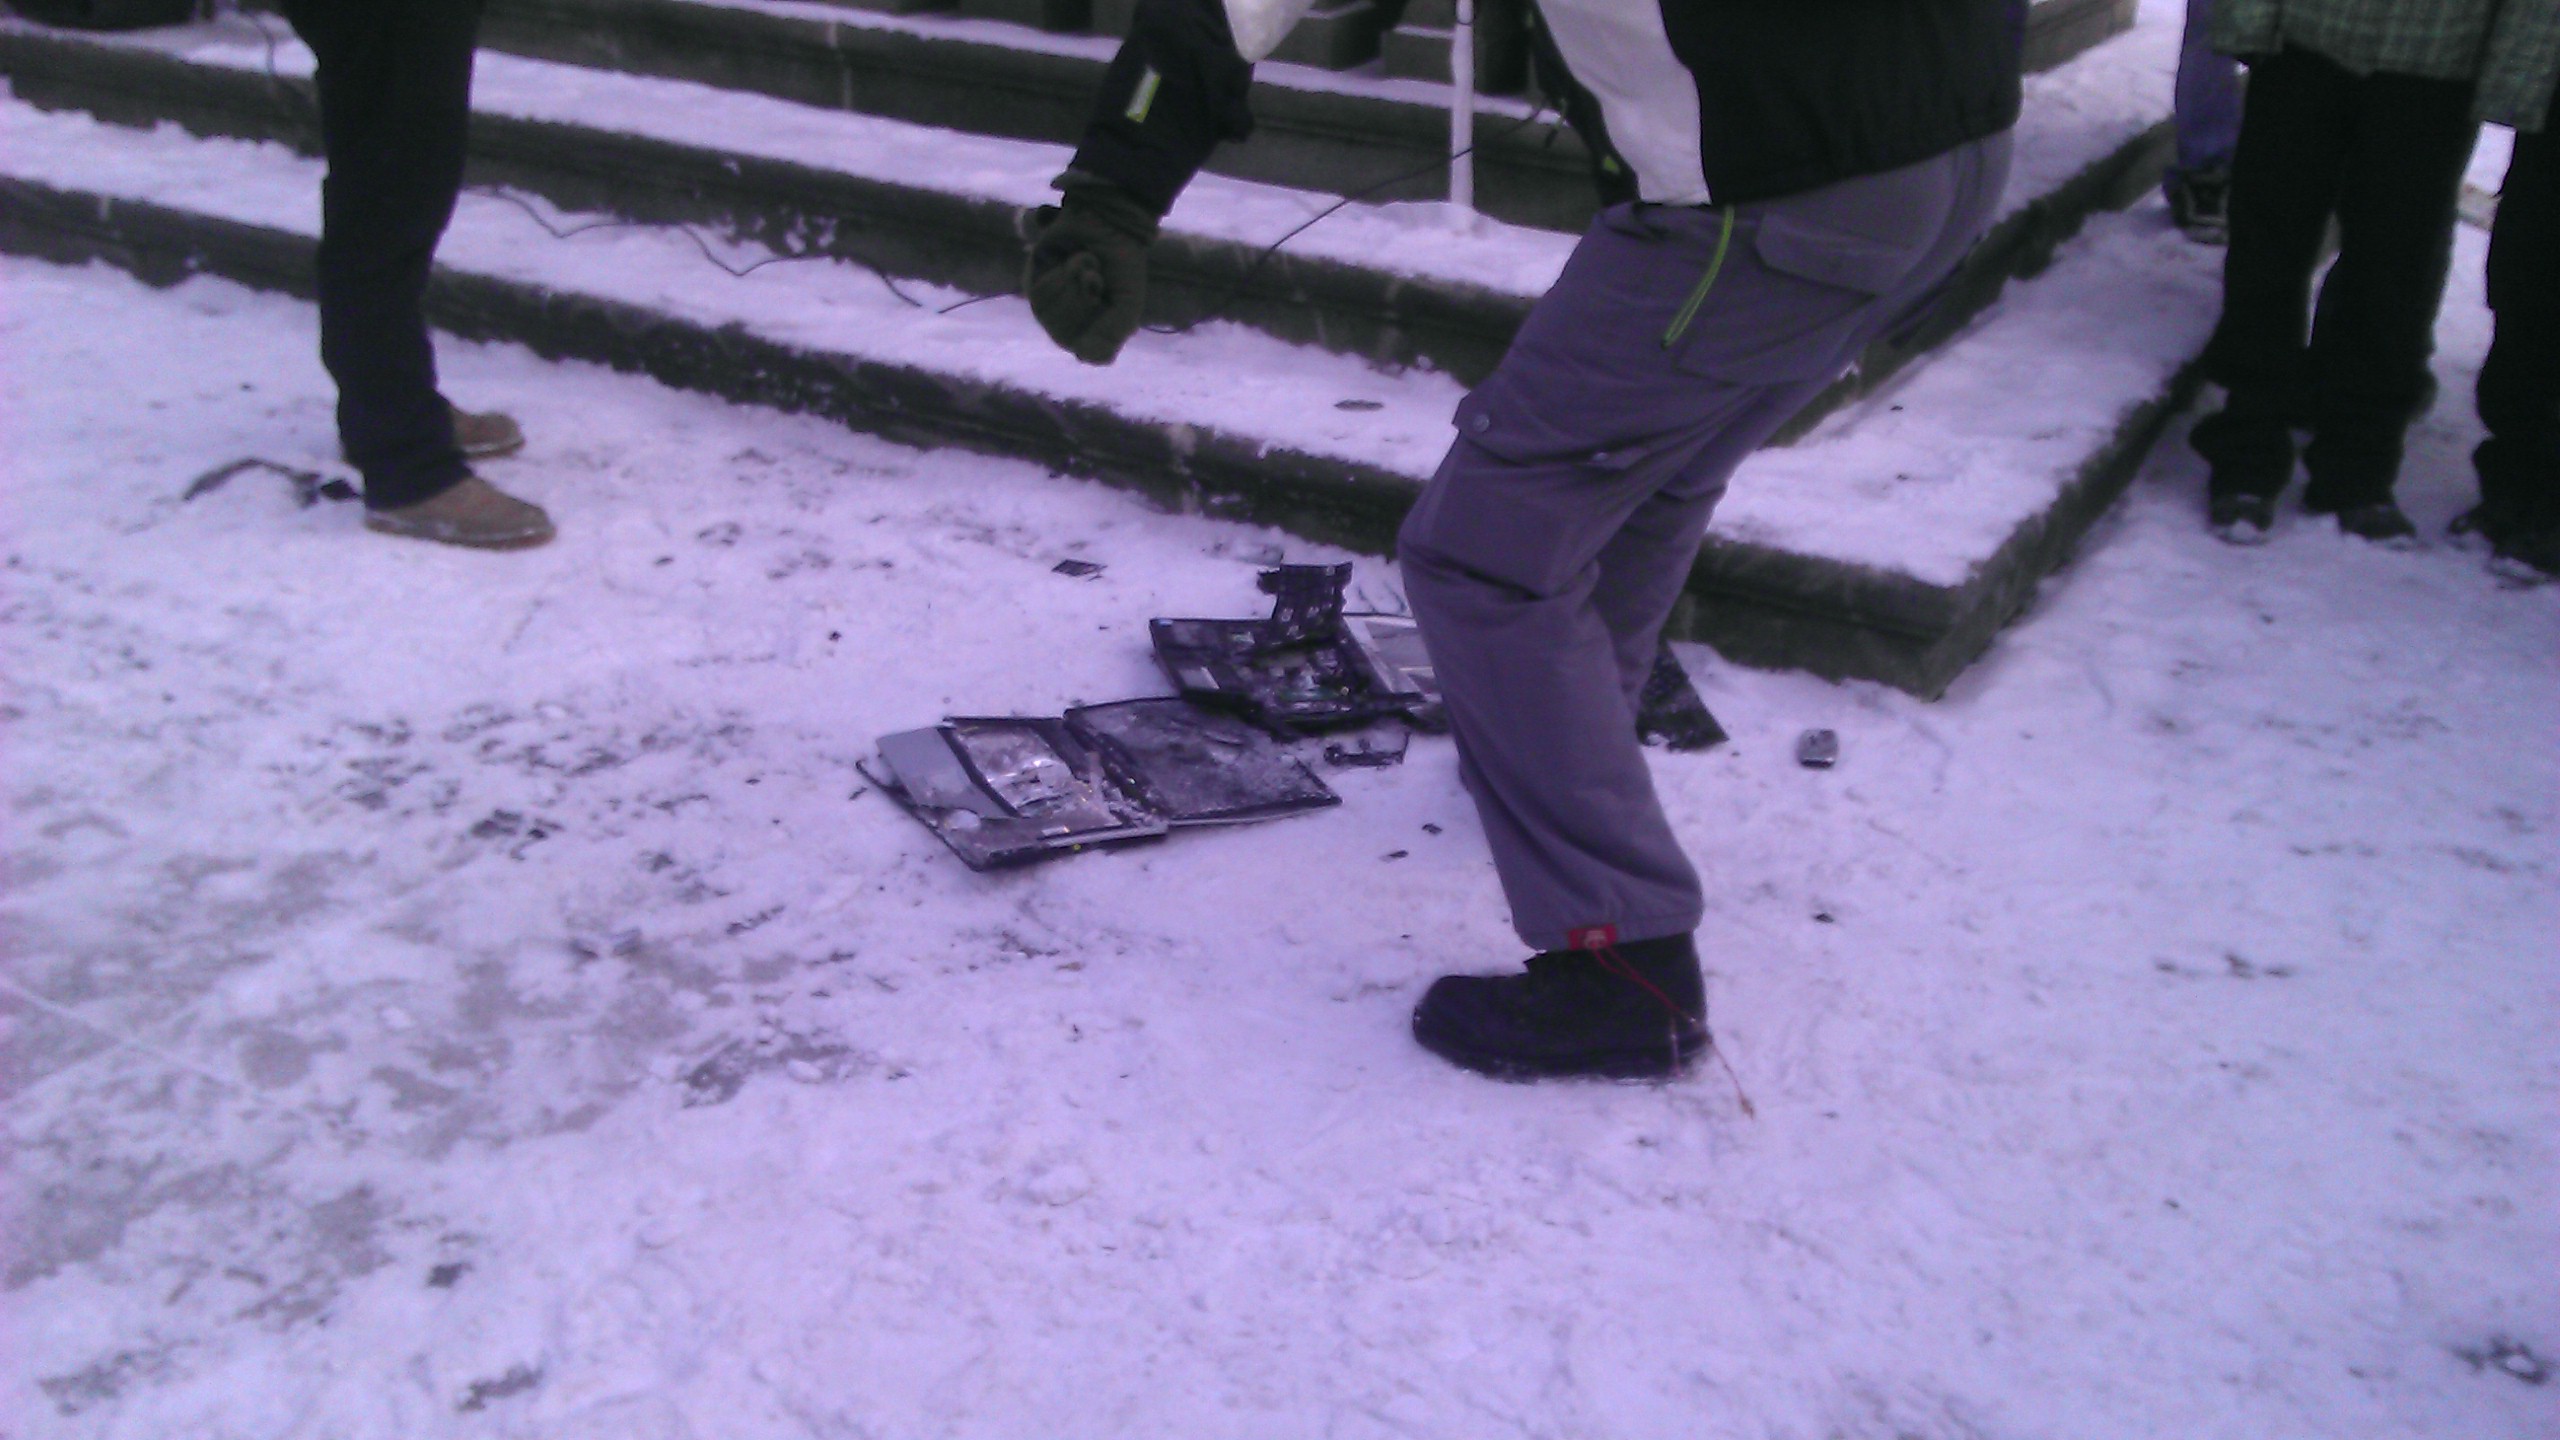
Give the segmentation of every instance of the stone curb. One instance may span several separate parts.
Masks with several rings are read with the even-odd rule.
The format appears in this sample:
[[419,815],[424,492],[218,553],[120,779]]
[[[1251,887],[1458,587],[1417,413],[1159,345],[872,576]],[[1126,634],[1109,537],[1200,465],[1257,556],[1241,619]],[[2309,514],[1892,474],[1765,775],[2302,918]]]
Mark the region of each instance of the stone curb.
[[[1205,428],[1135,419],[1103,407],[901,365],[791,347],[734,325],[711,326],[598,297],[439,267],[428,302],[435,323],[467,338],[518,342],[549,358],[596,362],[735,401],[827,416],[856,429],[919,445],[957,444],[1132,488],[1171,508],[1255,522],[1368,553],[1384,553],[1418,486],[1412,477]],[[2189,392],[2183,379],[2165,395],[2131,409],[2110,444],[2089,459],[2054,509],[2019,530],[1967,584],[1956,587],[1746,544],[1712,539],[1701,555],[1671,633],[1707,643],[1741,664],[1808,670],[1829,678],[1869,678],[1932,698],[1977,656],[2129,480],[2152,441]],[[0,183],[0,249],[71,264],[103,259],[158,285],[201,273],[308,298],[315,241],[304,235],[106,195],[9,179]]]
[[[482,113],[473,120],[473,181],[513,185],[566,208],[600,210],[643,221],[701,223],[784,252],[827,254],[981,294],[1013,290],[1019,283],[1024,212],[1011,204],[892,184],[800,164],[591,128]],[[1490,372],[1530,307],[1528,298],[1453,282],[1416,278],[1283,251],[1265,260],[1255,247],[1170,233],[1156,245],[1150,268],[1150,323],[1179,326],[1214,312],[1278,337],[1386,364],[1427,363],[1468,384]],[[281,142],[316,155],[308,83],[186,61],[154,50],[28,30],[0,30],[0,66],[21,98],[42,108],[73,108],[121,123],[177,122],[195,133]],[[1978,247],[1929,326],[1871,350],[1855,374],[1820,397],[1778,435],[1781,445],[1886,379],[1987,306],[2011,277],[2036,273],[2094,211],[2120,207],[2153,184],[2168,144],[2165,124],[2125,145],[2006,218]]]
[[[490,0],[483,25],[484,45],[524,56],[683,79],[983,134],[1071,143],[1084,128],[1112,39],[1089,34],[1082,45],[1011,46],[991,38],[667,0]],[[1268,82],[1256,88],[1256,137],[1221,149],[1209,165],[1219,173],[1337,194],[1364,192],[1393,177],[1408,177],[1375,192],[1381,199],[1443,198],[1448,121],[1444,104],[1328,88]],[[1494,113],[1478,116],[1475,128],[1477,205],[1502,220],[1579,232],[1593,209],[1586,153],[1562,125],[1527,127]],[[2027,60],[2036,70],[2059,64],[2130,26],[2136,0],[2047,0],[2028,15]]]
[[[1087,122],[1112,41],[1086,36],[1084,46],[1013,46],[991,39],[818,18],[663,0],[491,0],[482,29],[484,46],[529,57],[706,83],[831,108],[982,134],[1072,144]],[[1435,199],[1444,195],[1449,116],[1441,104],[1284,83],[1256,87],[1254,139],[1221,148],[1209,167],[1220,174],[1345,195],[1410,175],[1375,192],[1380,199]],[[1485,212],[1510,221],[1578,232],[1593,208],[1585,151],[1561,124],[1520,126],[1496,112],[1476,117],[1478,202]]]
[[[600,129],[481,112],[473,120],[471,182],[513,186],[567,209],[603,211],[650,223],[697,223],[787,253],[826,254],[980,294],[1014,291],[1021,282],[1026,212],[1014,204],[881,181],[807,165]],[[1213,314],[1290,340],[1397,366],[1422,362],[1469,380],[1490,372],[1529,308],[1529,298],[1282,251],[1265,258],[1258,247],[1169,232],[1150,255],[1149,323],[1179,326]],[[318,155],[311,86],[116,43],[23,30],[0,30],[0,67],[21,100],[40,108],[81,110],[118,124],[176,122],[194,134],[282,143]]]

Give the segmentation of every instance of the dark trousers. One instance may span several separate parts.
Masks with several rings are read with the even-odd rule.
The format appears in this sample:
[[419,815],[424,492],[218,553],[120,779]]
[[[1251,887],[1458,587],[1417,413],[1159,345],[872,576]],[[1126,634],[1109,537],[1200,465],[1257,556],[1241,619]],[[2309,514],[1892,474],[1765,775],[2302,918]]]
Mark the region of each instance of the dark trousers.
[[[2253,59],[2233,180],[2223,313],[2206,355],[2206,373],[2230,392],[2227,408],[2197,425],[2193,442],[2212,465],[2214,493],[2276,494],[2292,477],[2294,427],[2313,432],[2303,459],[2311,478],[2306,505],[2337,510],[2390,498],[2408,425],[2427,395],[2433,328],[2449,269],[2459,184],[2476,135],[2470,84],[2382,73],[2359,77],[2315,53],[2296,47]],[[2339,223],[2340,249],[2312,307],[2311,286],[2331,216]]]
[[2548,120],[2542,133],[2518,136],[2503,190],[2489,257],[2488,298],[2495,315],[2495,337],[2477,387],[2478,410],[2490,436],[2475,452],[2487,527],[2540,531],[2560,526],[2560,140]]
[[438,383],[422,305],[434,251],[455,207],[464,165],[479,0],[286,0],[285,13],[315,55],[326,170],[317,272],[322,358],[338,389],[337,415],[343,449],[364,477],[366,503],[375,509],[397,508],[433,497],[468,473]]

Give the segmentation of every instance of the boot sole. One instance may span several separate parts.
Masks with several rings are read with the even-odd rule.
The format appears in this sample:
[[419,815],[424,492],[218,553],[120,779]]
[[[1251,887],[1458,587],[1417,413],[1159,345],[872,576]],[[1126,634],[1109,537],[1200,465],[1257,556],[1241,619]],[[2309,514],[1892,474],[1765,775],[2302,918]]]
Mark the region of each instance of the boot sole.
[[[528,442],[524,437],[520,436],[511,440],[477,445],[465,445],[457,444],[456,448],[466,460],[478,460],[510,457],[524,450]],[[350,465],[354,463],[342,448],[339,453],[340,462]]]
[[1527,1082],[1549,1079],[1666,1080],[1682,1076],[1713,1041],[1705,1029],[1663,1045],[1588,1051],[1566,1056],[1524,1057],[1475,1049],[1453,1037],[1434,1033],[1418,1022],[1413,1027],[1414,1038],[1424,1049],[1465,1070],[1508,1082]]
[[510,551],[537,548],[555,539],[556,531],[548,529],[511,535],[482,537],[441,534],[382,521],[372,515],[365,519],[365,528],[376,533],[463,548],[491,551]]

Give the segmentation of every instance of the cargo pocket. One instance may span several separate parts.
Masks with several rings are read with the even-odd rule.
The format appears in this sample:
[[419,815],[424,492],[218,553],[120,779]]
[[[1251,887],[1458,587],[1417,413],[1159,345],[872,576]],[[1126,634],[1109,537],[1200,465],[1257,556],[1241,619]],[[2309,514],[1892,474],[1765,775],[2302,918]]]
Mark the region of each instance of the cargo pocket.
[[1765,385],[1831,378],[1847,368],[1876,302],[1904,282],[1925,256],[1935,236],[1921,234],[1887,239],[1805,222],[1782,212],[1746,217],[1680,314],[1664,342],[1682,371],[1738,384]]
[[1600,432],[1573,423],[1575,411],[1508,398],[1500,385],[1490,383],[1462,400],[1455,417],[1460,440],[1399,531],[1401,546],[1419,549],[1464,569],[1539,596],[1554,595],[1593,560],[1650,486],[1633,473],[1649,453],[1641,441],[1611,442]]

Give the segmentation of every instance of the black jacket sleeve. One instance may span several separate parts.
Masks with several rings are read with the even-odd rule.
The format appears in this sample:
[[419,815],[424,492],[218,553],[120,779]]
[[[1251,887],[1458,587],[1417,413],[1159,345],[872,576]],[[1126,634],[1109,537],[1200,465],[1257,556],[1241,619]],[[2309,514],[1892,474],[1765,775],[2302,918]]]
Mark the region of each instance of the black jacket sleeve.
[[1237,52],[1221,0],[1140,0],[1128,37],[1109,66],[1072,169],[1119,185],[1160,218],[1220,142],[1246,139],[1253,126],[1246,100],[1253,69]]

